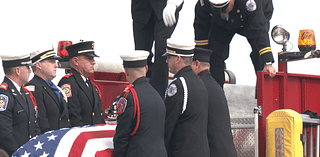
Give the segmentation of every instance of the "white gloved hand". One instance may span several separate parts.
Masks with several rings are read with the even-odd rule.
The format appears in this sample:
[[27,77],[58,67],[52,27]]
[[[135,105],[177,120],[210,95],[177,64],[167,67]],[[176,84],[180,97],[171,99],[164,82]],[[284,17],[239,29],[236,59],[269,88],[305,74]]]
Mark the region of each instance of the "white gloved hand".
[[183,0],[168,0],[167,3],[167,4],[163,11],[163,19],[165,26],[169,27],[173,26],[176,22],[175,14],[176,10],[176,8],[180,6],[182,4]]

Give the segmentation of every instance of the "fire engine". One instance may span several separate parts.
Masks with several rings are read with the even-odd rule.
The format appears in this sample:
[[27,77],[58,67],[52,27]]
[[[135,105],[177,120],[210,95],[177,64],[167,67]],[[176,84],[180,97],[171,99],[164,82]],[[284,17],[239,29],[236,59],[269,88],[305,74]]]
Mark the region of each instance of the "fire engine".
[[[257,108],[255,111],[258,118],[258,128],[257,126],[258,133],[255,138],[257,138],[259,143],[255,143],[256,147],[255,156],[263,157],[264,156],[319,156],[319,127],[320,121],[314,115],[320,111],[318,105],[319,99],[318,95],[320,91],[320,76],[314,75],[288,73],[288,62],[293,62],[299,60],[303,60],[313,58],[319,58],[320,51],[316,50],[315,37],[314,31],[309,29],[304,30],[300,30],[298,42],[299,51],[293,52],[287,52],[287,43],[289,42],[290,34],[283,26],[277,25],[272,30],[271,35],[274,42],[283,46],[282,51],[278,53],[278,70],[277,74],[274,78],[270,78],[267,73],[262,71],[257,73]],[[295,113],[290,113],[292,111]]]
[[[278,53],[278,72],[274,78],[269,77],[268,72],[260,71],[257,74],[257,106],[253,108],[252,117],[248,118],[239,118],[231,119],[232,129],[235,145],[239,156],[253,156],[257,157],[272,156],[319,156],[319,144],[320,120],[307,114],[301,114],[305,111],[311,111],[308,113],[320,113],[320,108],[317,106],[320,101],[320,76],[314,75],[296,74],[288,73],[287,68],[287,63],[294,61],[320,57],[320,50],[316,50],[314,30],[301,30],[299,37],[299,51],[295,52],[286,51],[290,36],[289,32],[285,30],[283,26],[278,25],[273,28],[271,34],[273,41],[283,46],[282,51]],[[119,96],[128,84],[125,77],[121,62],[103,61],[97,61],[95,67],[95,72],[89,77],[93,82],[98,85],[101,91],[102,107],[106,111],[105,119],[111,123],[115,123],[116,117],[115,109],[116,105],[114,100]],[[69,65],[67,60],[68,54],[65,47],[73,43],[70,41],[59,41],[57,53],[63,58],[59,63],[60,68],[64,68],[68,72]],[[235,75],[229,70],[225,70],[226,83],[235,84]],[[169,75],[169,79],[172,79],[172,75]]]

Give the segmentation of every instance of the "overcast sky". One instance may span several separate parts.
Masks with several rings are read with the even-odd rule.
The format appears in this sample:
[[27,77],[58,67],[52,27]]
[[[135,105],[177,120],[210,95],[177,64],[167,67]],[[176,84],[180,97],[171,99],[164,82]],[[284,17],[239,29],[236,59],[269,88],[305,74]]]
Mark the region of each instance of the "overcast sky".
[[[133,50],[132,24],[130,8],[131,4],[131,0],[115,1],[108,0],[106,1],[99,0],[95,1],[73,0],[59,0],[45,1],[41,0],[17,1],[8,1],[0,0],[0,19],[1,23],[0,28],[0,55],[15,54],[24,54],[40,48],[46,47],[50,48],[53,44],[56,50],[57,45],[60,40],[70,40],[74,43],[78,43],[80,39],[87,41],[91,40],[95,41],[95,50],[97,54],[101,56],[99,60],[109,60],[122,62],[119,57],[119,53]],[[313,29],[315,32],[317,44],[320,39],[320,23],[318,20],[320,14],[317,0],[306,0],[302,1],[292,0],[273,0],[274,12],[271,21],[271,29],[276,25],[284,25],[290,33],[290,41],[292,42],[292,51],[297,51],[299,29]],[[249,56],[251,49],[245,38],[237,35],[231,43],[230,56],[227,61],[227,68],[235,73],[237,80],[237,84],[244,85],[255,85],[256,78],[251,61]],[[319,59],[310,59],[306,60],[289,63],[289,72],[296,73],[320,74],[320,72],[317,67],[320,67]],[[282,47],[274,43],[270,37],[271,46],[275,60],[277,61],[277,55]],[[63,74],[59,74],[55,80],[59,80]],[[0,73],[0,77],[3,77],[2,67]],[[187,28],[179,27],[180,31]],[[184,3],[194,3],[191,0]],[[274,65],[277,70],[277,62]],[[289,44],[288,49],[290,49],[291,45]]]

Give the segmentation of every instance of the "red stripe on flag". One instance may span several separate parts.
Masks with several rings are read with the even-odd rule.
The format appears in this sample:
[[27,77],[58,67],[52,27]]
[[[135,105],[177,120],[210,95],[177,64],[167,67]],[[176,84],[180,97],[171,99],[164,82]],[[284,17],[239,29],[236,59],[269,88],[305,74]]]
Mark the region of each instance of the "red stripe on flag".
[[114,155],[114,149],[105,149],[107,150],[98,151],[95,153],[95,157],[113,157]]
[[82,153],[88,140],[92,139],[99,138],[113,137],[115,133],[115,130],[103,130],[101,131],[96,131],[84,132],[80,133],[78,137],[74,141],[69,153],[68,157],[82,156],[81,155]]

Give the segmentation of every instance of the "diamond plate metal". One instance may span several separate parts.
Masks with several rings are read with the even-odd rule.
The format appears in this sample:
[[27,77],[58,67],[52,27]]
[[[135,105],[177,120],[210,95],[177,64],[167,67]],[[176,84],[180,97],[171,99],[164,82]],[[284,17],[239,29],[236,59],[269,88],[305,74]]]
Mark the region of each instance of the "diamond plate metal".
[[250,118],[232,118],[230,119],[233,137],[233,141],[237,151],[238,157],[254,157],[254,118]]

